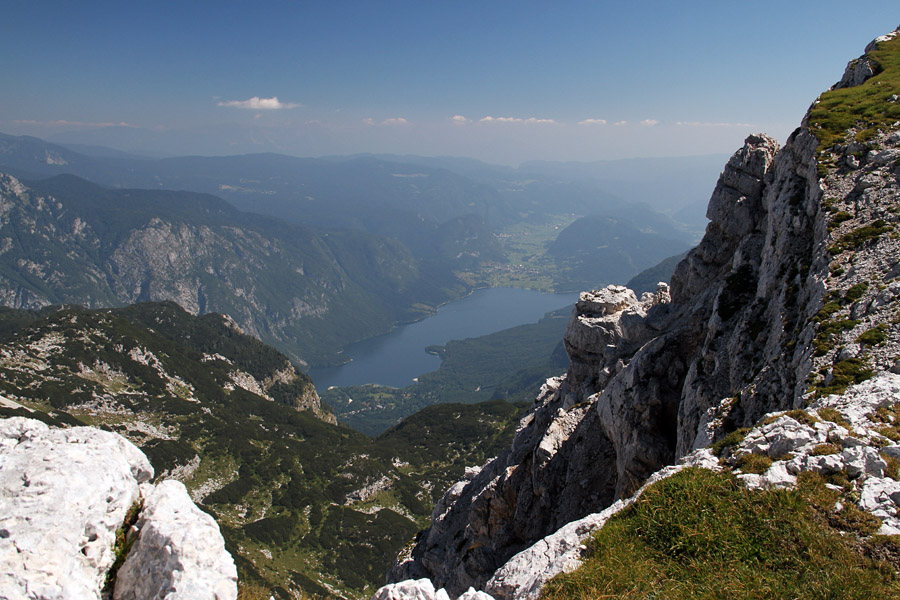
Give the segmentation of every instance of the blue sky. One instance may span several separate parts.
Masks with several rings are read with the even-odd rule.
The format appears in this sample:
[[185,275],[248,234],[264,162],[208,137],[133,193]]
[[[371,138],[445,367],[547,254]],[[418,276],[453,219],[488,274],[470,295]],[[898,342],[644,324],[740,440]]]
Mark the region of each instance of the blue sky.
[[468,156],[511,165],[529,159],[590,160],[624,157],[731,153],[749,132],[765,131],[783,140],[796,127],[809,103],[840,76],[846,62],[860,54],[868,41],[900,25],[900,5],[895,1],[869,0],[861,11],[844,1],[658,2],[483,0],[228,2],[125,2],[10,0],[0,23],[0,131],[154,153],[226,154],[271,150],[305,156],[378,152]]

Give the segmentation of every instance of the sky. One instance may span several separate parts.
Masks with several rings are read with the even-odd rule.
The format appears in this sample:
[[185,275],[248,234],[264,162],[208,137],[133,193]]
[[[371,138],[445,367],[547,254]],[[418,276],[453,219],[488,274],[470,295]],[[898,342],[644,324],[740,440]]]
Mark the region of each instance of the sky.
[[868,41],[900,26],[900,2],[867,0],[864,10],[852,8],[845,0],[667,1],[394,0],[190,1],[169,2],[6,0],[0,27],[0,132],[71,143],[97,144],[148,155],[282,153],[300,156],[371,153],[466,156],[511,166],[527,160],[602,160],[619,158],[732,153],[749,133],[762,131],[784,141],[815,97],[839,79],[847,62],[861,54]]

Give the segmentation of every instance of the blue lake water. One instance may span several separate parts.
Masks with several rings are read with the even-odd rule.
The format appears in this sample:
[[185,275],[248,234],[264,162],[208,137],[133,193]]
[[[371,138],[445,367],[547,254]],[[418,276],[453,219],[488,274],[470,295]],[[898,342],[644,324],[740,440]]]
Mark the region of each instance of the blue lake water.
[[349,346],[344,351],[353,361],[340,367],[312,369],[309,373],[320,392],[332,386],[348,386],[374,383],[395,387],[404,387],[411,384],[421,374],[436,370],[440,364],[440,358],[425,351],[426,346],[442,345],[451,340],[478,337],[519,325],[536,322],[546,313],[575,303],[578,293],[556,294],[513,288],[488,288],[477,290],[468,296],[441,307],[436,314],[421,321],[399,327],[390,333]]

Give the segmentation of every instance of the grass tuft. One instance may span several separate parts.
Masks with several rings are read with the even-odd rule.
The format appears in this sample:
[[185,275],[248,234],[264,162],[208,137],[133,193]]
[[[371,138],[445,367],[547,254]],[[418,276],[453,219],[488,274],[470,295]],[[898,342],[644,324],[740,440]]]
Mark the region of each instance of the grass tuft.
[[856,342],[860,344],[873,345],[877,345],[882,343],[888,339],[888,327],[886,324],[882,323],[868,330],[861,334],[856,338]]
[[836,255],[848,250],[855,250],[860,248],[871,240],[877,240],[883,234],[893,230],[892,226],[882,219],[879,219],[867,225],[857,228],[844,235],[834,244],[828,248],[829,253]]
[[729,433],[714,443],[711,447],[713,454],[718,457],[721,457],[726,448],[735,446],[741,443],[751,429],[748,428],[741,428]]
[[271,594],[269,590],[263,586],[257,583],[240,581],[238,584],[238,591],[237,600],[269,600]]
[[831,455],[839,453],[842,450],[837,445],[830,443],[822,443],[814,447],[810,452],[810,456],[816,456]]
[[819,417],[824,420],[834,423],[843,427],[849,431],[852,431],[852,424],[838,411],[831,407],[824,407],[817,410],[817,412]]
[[763,474],[771,467],[773,460],[767,456],[753,453],[746,453],[737,458],[737,467],[745,473],[758,474]]
[[874,371],[868,367],[867,363],[861,359],[855,358],[851,358],[835,363],[832,369],[832,381],[827,385],[818,385],[815,387],[816,395],[820,397],[832,394],[839,394],[844,392],[850,386],[867,380],[874,376]]

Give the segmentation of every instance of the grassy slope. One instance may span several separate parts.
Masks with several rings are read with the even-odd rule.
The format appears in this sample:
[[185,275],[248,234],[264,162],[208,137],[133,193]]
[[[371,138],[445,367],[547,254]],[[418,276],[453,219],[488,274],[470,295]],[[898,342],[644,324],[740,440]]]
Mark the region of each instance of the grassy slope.
[[871,137],[878,128],[888,126],[900,119],[900,102],[890,100],[893,95],[900,93],[900,35],[888,41],[880,43],[869,55],[874,64],[876,74],[861,85],[827,92],[821,95],[817,102],[811,107],[808,121],[810,129],[820,141],[820,149],[831,149],[835,144],[846,143],[847,132],[854,129],[856,139],[863,141]]
[[900,583],[892,565],[872,557],[900,550],[895,540],[876,538],[862,545],[854,535],[857,531],[873,533],[872,517],[837,527],[834,505],[838,494],[827,488],[820,476],[808,472],[797,490],[748,491],[730,474],[719,474],[701,469],[688,469],[649,488],[634,505],[613,518],[593,539],[588,560],[575,572],[555,578],[543,592],[543,599],[626,599],[665,598],[670,600],[728,598],[859,599],[900,597]]

